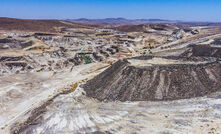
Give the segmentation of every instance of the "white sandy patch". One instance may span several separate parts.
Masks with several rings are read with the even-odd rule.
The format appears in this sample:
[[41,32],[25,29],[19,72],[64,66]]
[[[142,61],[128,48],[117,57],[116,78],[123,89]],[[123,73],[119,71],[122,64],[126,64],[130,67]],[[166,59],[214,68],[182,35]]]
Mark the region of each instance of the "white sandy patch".
[[163,64],[161,65],[166,64],[172,64],[180,62],[176,60],[172,60],[163,58],[158,58],[154,57],[154,58],[147,60],[141,60],[133,59],[127,60],[132,64],[130,65],[137,66],[151,66],[155,64]]

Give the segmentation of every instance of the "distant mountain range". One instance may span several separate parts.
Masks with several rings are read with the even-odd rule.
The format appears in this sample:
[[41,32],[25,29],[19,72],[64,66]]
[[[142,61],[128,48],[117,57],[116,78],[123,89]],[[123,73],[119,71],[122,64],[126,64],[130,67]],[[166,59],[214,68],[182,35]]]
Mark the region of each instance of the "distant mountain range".
[[155,19],[132,19],[118,18],[114,18],[96,19],[91,19],[81,18],[79,19],[67,19],[67,21],[75,22],[78,23],[94,25],[111,26],[129,25],[134,25],[147,24],[164,23],[177,23],[187,25],[191,25],[196,26],[194,25],[209,26],[221,26],[221,23],[211,22],[188,22],[177,20],[173,20]]
[[86,24],[99,25],[111,25],[109,26],[118,25],[137,25],[142,24],[159,23],[174,23],[179,21],[174,21],[159,19],[133,19],[117,18],[113,18],[97,19],[91,19],[81,18],[79,19],[70,19],[66,20],[69,21],[73,22]]

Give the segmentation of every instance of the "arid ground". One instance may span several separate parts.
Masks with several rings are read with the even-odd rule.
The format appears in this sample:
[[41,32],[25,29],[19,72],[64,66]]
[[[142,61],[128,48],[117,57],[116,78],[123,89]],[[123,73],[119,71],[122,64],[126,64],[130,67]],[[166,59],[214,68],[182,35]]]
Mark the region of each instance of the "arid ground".
[[221,134],[221,28],[219,24],[194,23],[160,22],[151,23],[147,22],[143,23],[137,21],[131,22],[115,20],[102,21],[72,20],[26,20],[6,18],[0,18],[0,133],[5,134],[76,134],[136,134],[140,133],[173,134]]

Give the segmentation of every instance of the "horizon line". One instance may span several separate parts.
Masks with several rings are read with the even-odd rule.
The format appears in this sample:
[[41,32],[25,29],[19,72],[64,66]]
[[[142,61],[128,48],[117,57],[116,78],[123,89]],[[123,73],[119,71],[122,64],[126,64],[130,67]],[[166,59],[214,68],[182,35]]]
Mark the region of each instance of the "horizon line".
[[57,18],[47,18],[49,19],[43,18],[30,18],[14,17],[0,16],[0,18],[18,19],[25,20],[65,20],[63,21],[72,20],[78,20],[82,19],[91,20],[98,20],[113,19],[124,19],[129,21],[132,20],[130,21],[140,20],[144,20],[148,21],[149,20],[164,21],[178,22],[189,23],[187,22],[192,23],[190,22],[194,23],[198,23],[196,22],[201,23],[221,23],[221,21],[199,21],[193,20],[189,21],[183,20],[172,20],[168,19],[152,18],[138,18],[132,19],[134,18],[118,17],[113,17],[97,18],[84,18],[86,17],[78,18],[65,18],[61,19]]

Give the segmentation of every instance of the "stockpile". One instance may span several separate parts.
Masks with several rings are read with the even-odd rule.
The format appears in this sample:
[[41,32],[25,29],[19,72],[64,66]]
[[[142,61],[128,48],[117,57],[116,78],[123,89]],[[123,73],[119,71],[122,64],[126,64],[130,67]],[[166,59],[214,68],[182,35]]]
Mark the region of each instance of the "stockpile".
[[[162,64],[158,63],[154,64],[149,63],[141,66],[130,63],[131,59],[128,59],[120,60],[114,64],[102,73],[97,76],[93,79],[88,81],[83,87],[86,92],[87,96],[95,98],[101,101],[113,101],[117,100],[122,101],[128,101],[169,100],[183,99],[188,98],[204,96],[217,91],[221,91],[221,65],[219,59],[213,58],[205,58],[195,57],[189,58],[175,57],[164,57],[161,59],[165,59],[166,63]],[[137,59],[137,62],[149,61],[156,57],[137,57],[132,59],[134,63]],[[169,62],[170,60],[175,62]]]

